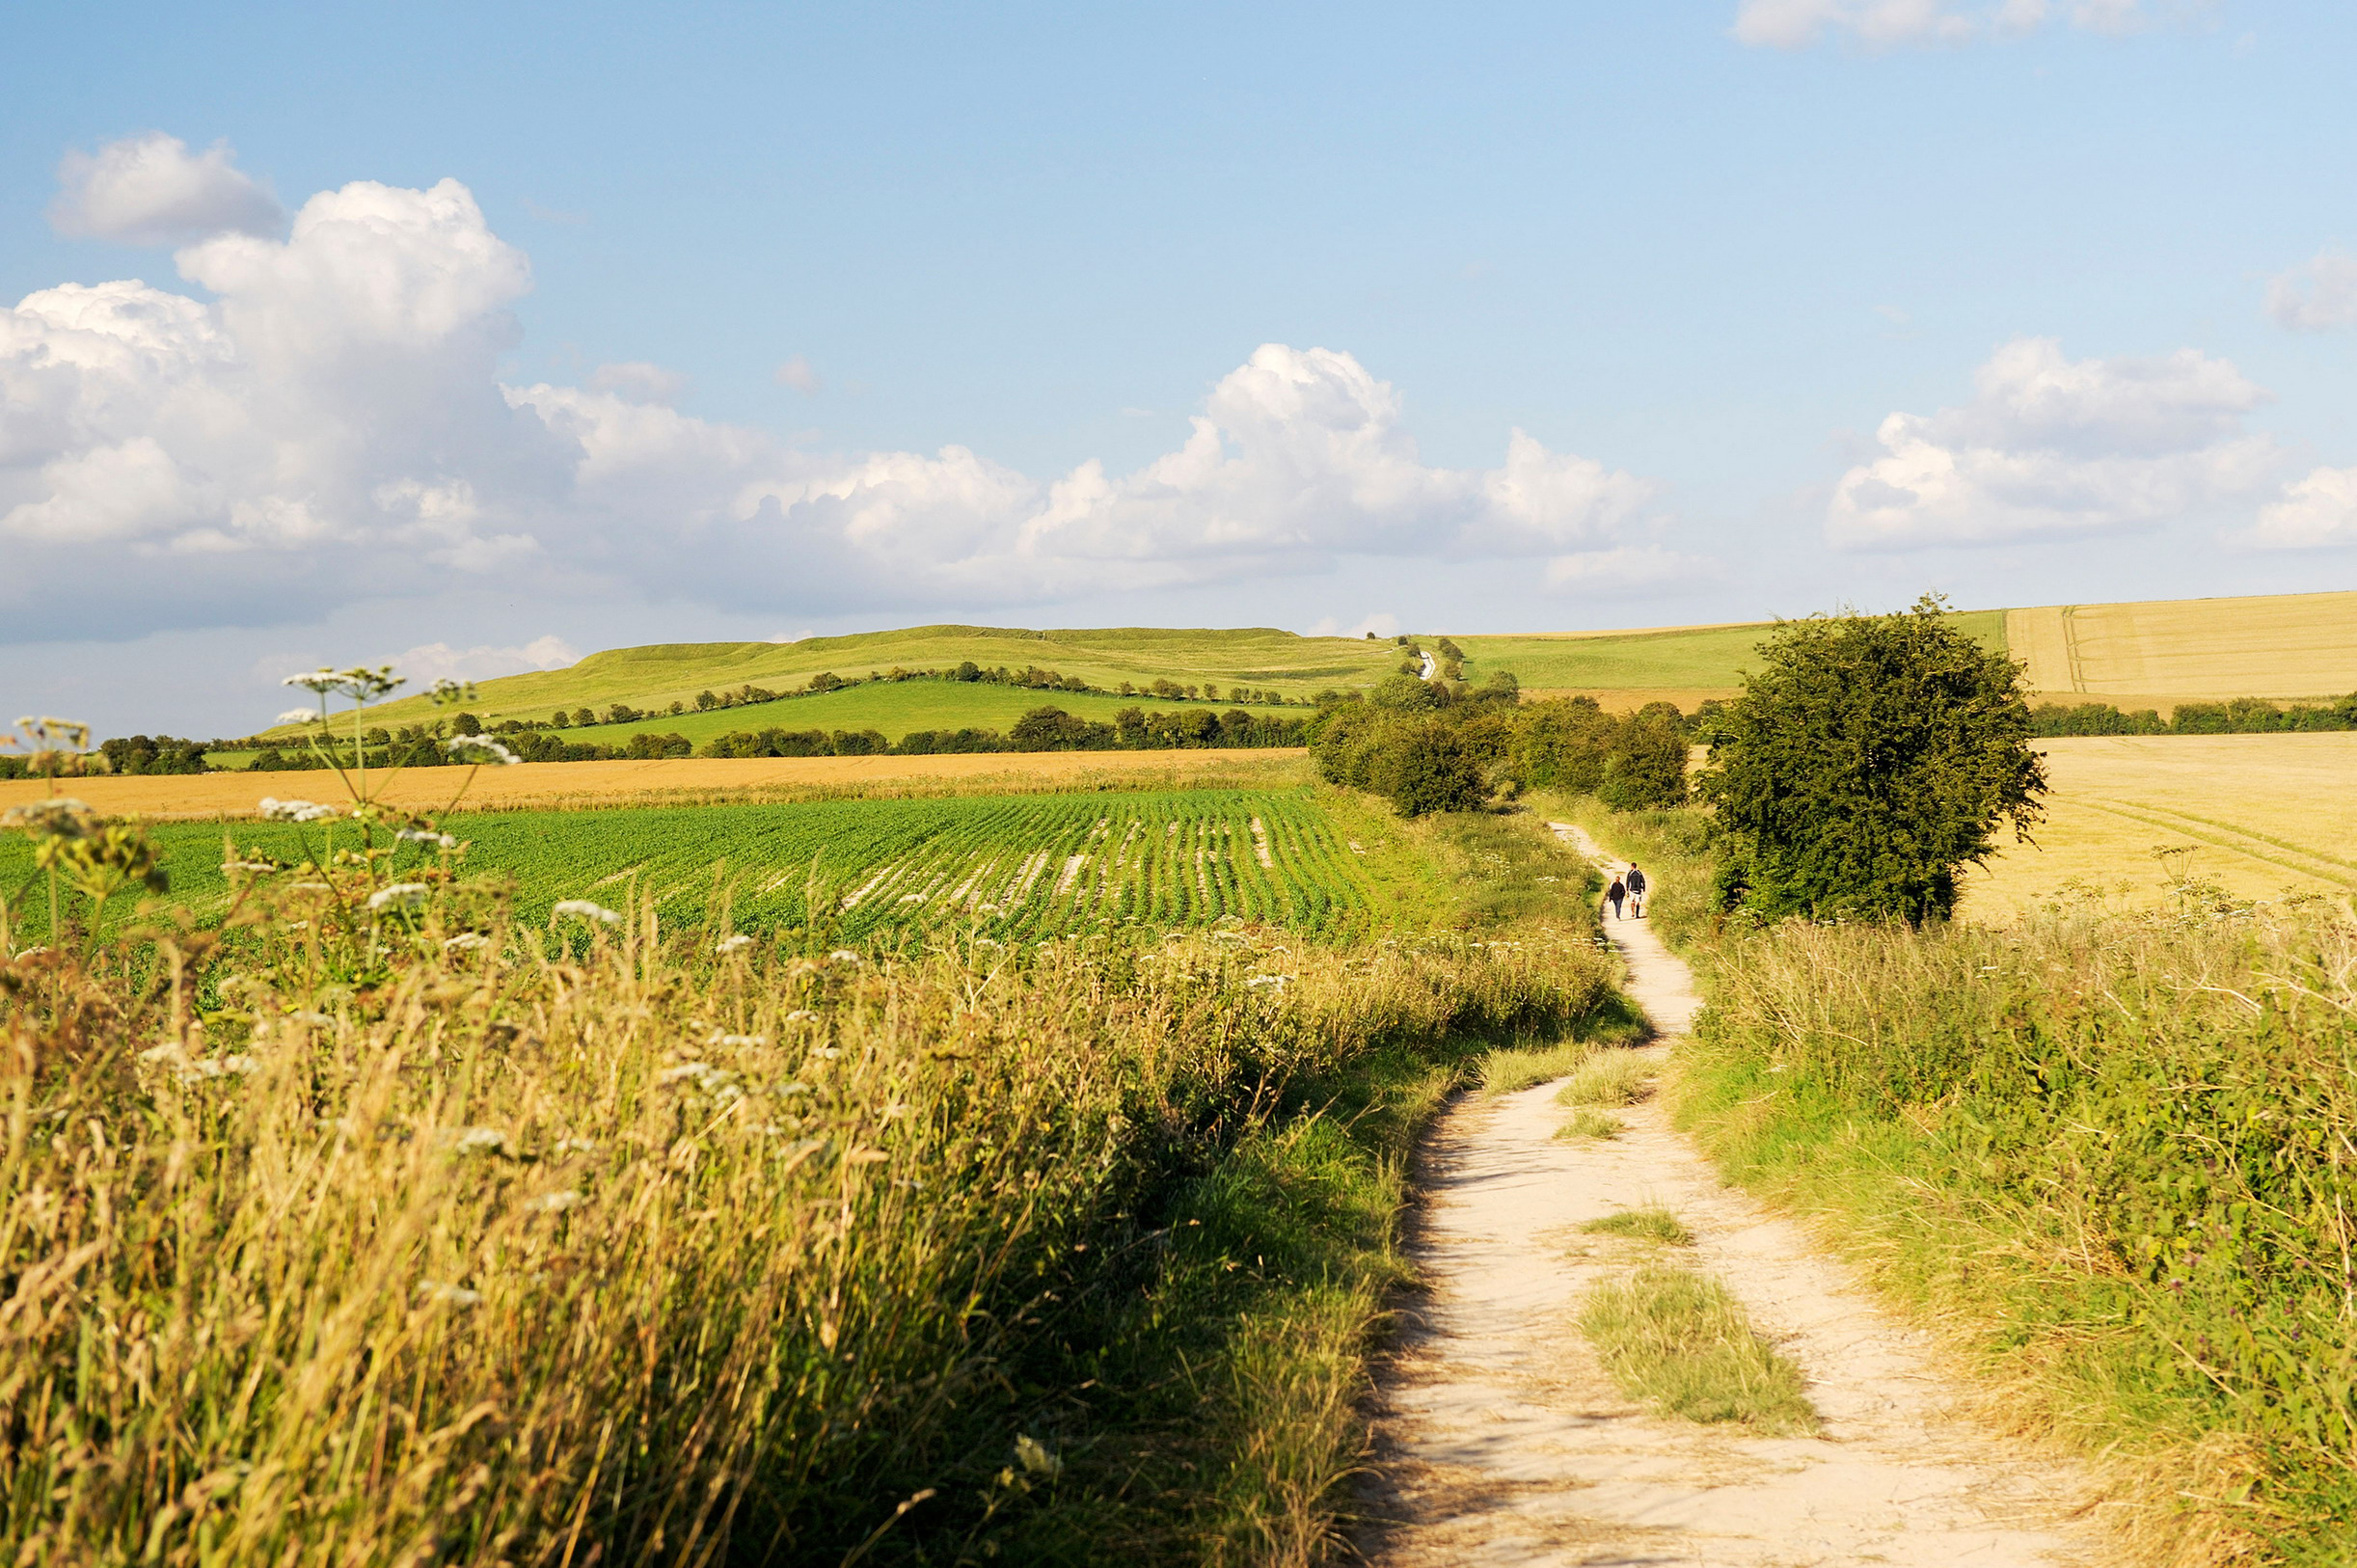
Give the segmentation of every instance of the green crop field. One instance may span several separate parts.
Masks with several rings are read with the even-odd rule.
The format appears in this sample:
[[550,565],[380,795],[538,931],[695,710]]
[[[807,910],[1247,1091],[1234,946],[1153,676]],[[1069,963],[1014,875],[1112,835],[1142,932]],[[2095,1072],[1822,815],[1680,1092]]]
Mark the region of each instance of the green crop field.
[[[1391,641],[1304,636],[1273,629],[1207,630],[1044,630],[932,626],[796,641],[663,644],[605,651],[559,670],[523,674],[482,683],[476,712],[485,718],[545,719],[556,707],[605,709],[614,702],[662,709],[675,699],[691,707],[698,690],[730,690],[748,684],[775,690],[798,689],[822,671],[852,679],[894,668],[949,668],[968,660],[985,668],[1041,666],[1111,689],[1125,680],[1142,686],[1162,677],[1183,684],[1250,685],[1299,699],[1330,687],[1364,686],[1394,671],[1401,655]],[[431,718],[435,710],[419,698],[384,704],[380,721],[396,724]],[[963,717],[963,708],[940,721],[953,728],[987,720]]]
[[1026,713],[1049,705],[1087,719],[1109,722],[1123,708],[1137,707],[1151,711],[1244,708],[1301,718],[1307,711],[1246,704],[1181,702],[941,681],[866,683],[827,692],[730,709],[656,716],[627,723],[575,727],[564,739],[614,745],[640,732],[682,735],[698,743],[727,732],[767,729],[878,730],[894,743],[916,730],[954,730],[971,726],[1007,731]]
[[[1215,790],[489,813],[452,818],[447,826],[471,844],[464,869],[512,878],[520,919],[544,923],[557,902],[581,898],[617,908],[650,895],[665,924],[705,922],[726,905],[741,931],[817,924],[849,943],[947,923],[1005,941],[1137,922],[1165,928],[1202,925],[1228,915],[1312,932],[1338,932],[1365,914],[1371,878],[1326,811],[1304,791]],[[221,823],[172,823],[150,828],[172,879],[172,900],[216,917],[228,897]],[[231,827],[238,847],[294,862],[326,851],[322,827],[241,821]],[[14,890],[34,876],[24,839],[0,839],[0,888]],[[41,899],[31,898],[24,914],[38,930]]]

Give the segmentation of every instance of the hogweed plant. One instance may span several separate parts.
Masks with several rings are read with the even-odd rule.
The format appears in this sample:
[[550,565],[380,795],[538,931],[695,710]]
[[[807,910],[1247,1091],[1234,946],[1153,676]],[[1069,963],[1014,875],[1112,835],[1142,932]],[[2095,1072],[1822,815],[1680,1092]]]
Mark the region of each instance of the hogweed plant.
[[108,823],[82,800],[58,794],[58,778],[85,771],[91,727],[76,721],[42,716],[19,717],[15,734],[0,737],[0,743],[31,751],[34,771],[48,780],[47,798],[0,813],[0,826],[20,830],[31,840],[36,877],[0,904],[0,955],[14,953],[14,930],[17,906],[36,883],[46,884],[49,944],[62,939],[67,892],[78,892],[90,905],[86,942],[95,942],[107,904],[119,893],[134,887],[160,894],[167,886],[164,873],[137,822]]

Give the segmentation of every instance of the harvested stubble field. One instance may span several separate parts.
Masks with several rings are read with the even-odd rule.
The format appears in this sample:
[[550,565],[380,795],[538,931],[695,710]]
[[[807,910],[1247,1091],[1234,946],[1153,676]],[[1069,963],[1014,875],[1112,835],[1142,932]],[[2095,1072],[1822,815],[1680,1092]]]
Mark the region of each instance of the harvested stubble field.
[[[479,770],[465,798],[468,807],[581,807],[640,803],[806,798],[833,795],[1017,793],[1041,790],[1172,788],[1288,784],[1306,777],[1305,752],[1291,747],[1250,750],[1122,751],[801,758],[695,759],[527,764]],[[62,781],[60,791],[85,800],[101,812],[153,820],[251,818],[263,797],[336,799],[343,795],[333,772],[309,771],[83,778]],[[437,768],[408,771],[394,778],[382,798],[387,805],[431,811],[447,805],[465,770]],[[35,801],[50,792],[42,780],[0,780],[0,808]]]
[[2026,662],[2030,686],[2054,699],[2094,697],[2126,708],[2170,708],[2179,702],[2254,696],[2284,700],[2330,697],[2357,688],[2357,591],[2048,607],[2005,611],[2005,642],[2014,658]]
[[[1968,873],[1960,916],[1981,922],[2009,923],[2073,885],[2105,890],[2141,905],[2157,901],[2169,881],[2185,875],[2215,881],[2235,897],[2267,901],[2304,892],[2345,899],[2357,886],[2357,733],[2077,738],[2041,742],[2053,790],[2035,846],[2005,844],[1987,869]],[[2154,852],[2159,850],[2189,850],[2165,869]]]

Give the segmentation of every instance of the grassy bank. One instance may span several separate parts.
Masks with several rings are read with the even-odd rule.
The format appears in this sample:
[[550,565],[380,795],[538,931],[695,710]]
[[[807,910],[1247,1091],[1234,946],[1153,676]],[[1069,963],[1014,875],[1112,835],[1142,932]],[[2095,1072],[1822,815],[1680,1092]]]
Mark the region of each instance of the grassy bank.
[[1358,1460],[1362,1353],[1392,1281],[1403,1156],[1418,1126],[1485,1043],[1577,1035],[1617,1018],[1608,970],[1569,899],[1563,929],[1316,948],[1270,929],[1004,948],[977,939],[889,959],[662,932],[651,910],[568,938],[517,930],[496,898],[463,890],[366,907],[257,896],[223,932],[167,926],[93,958],[31,953],[0,967],[0,1226],[13,1302],[1,1351],[0,1539],[12,1560],[65,1563],[962,1561],[1310,1562],[1323,1550],[1341,1479]]
[[[1892,1296],[1937,1325],[1986,1373],[2005,1419],[2102,1460],[2125,1539],[2150,1562],[2344,1563],[2357,1548],[2357,1328],[2350,1133],[2357,1128],[2357,925],[2323,902],[2257,910],[2189,884],[2160,911],[2055,908],[2012,930],[1786,925],[1763,932],[1712,932],[1706,916],[1685,911],[1675,929],[1703,974],[1708,1006],[1681,1054],[1673,1093],[1678,1118],[1741,1183],[1811,1217]],[[1691,825],[1589,813],[1590,825],[1615,850],[1658,856],[1702,886],[1708,863],[1667,858],[1695,838]]]

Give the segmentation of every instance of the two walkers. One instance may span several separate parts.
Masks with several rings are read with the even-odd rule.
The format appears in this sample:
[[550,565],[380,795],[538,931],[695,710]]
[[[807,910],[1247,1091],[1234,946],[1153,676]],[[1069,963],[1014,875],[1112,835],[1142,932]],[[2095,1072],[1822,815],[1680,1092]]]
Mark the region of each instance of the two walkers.
[[1607,891],[1606,898],[1612,907],[1615,920],[1623,917],[1623,904],[1627,905],[1627,917],[1643,918],[1642,906],[1648,884],[1644,874],[1636,863],[1630,862],[1624,874],[1615,876]]

